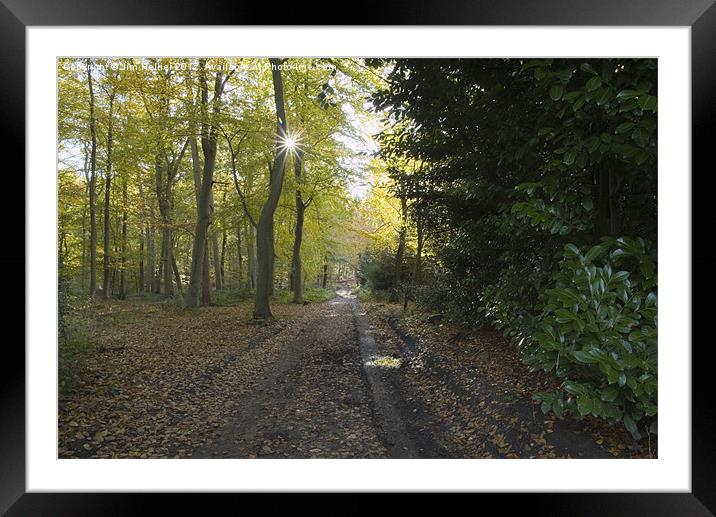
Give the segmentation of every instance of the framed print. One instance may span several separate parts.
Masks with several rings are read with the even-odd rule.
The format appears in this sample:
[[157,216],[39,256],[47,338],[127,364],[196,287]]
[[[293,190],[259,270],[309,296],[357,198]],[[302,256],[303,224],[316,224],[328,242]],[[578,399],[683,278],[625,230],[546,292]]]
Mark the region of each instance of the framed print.
[[269,7],[239,5],[233,14],[204,3],[138,5],[86,2],[3,2],[0,11],[4,73],[2,101],[8,154],[23,154],[26,255],[6,254],[10,280],[26,275],[25,350],[4,363],[1,509],[11,515],[100,512],[110,504],[131,513],[146,492],[519,492],[526,507],[544,514],[710,515],[716,507],[713,404],[710,400],[708,347],[692,336],[692,286],[692,225],[709,219],[691,217],[693,168],[705,163],[714,111],[716,10],[711,1],[606,3],[510,2],[393,4],[359,11],[349,25],[302,15],[279,21]]

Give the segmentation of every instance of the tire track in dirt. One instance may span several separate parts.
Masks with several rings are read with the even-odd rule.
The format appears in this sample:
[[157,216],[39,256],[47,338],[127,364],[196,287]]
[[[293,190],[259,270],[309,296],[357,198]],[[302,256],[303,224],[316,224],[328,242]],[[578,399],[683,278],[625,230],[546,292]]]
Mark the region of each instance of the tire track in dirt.
[[350,304],[342,296],[317,307],[295,326],[293,336],[269,341],[260,346],[280,349],[263,379],[244,395],[238,398],[232,417],[220,432],[218,438],[193,452],[192,457],[225,458],[381,458],[390,456],[374,417],[370,390],[363,373]]

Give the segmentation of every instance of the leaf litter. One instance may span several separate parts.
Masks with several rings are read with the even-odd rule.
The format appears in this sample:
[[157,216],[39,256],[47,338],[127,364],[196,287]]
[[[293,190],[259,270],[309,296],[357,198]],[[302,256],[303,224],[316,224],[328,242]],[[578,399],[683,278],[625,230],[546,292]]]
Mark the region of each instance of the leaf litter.
[[[190,311],[152,304],[112,301],[94,305],[89,336],[95,347],[82,368],[76,392],[59,400],[59,458],[229,458],[391,458],[390,446],[377,423],[349,305],[331,302],[305,305],[275,304],[276,320],[266,325],[249,325],[251,304],[203,308]],[[364,303],[371,330],[388,353],[373,360],[371,366],[390,369],[412,430],[436,444],[424,457],[509,458],[655,457],[657,447],[653,439],[649,450],[626,433],[593,418],[561,421],[543,413],[531,397],[534,392],[552,388],[555,381],[547,375],[528,371],[510,345],[495,331],[469,332],[449,324],[428,323],[418,315],[403,316],[399,306]]]

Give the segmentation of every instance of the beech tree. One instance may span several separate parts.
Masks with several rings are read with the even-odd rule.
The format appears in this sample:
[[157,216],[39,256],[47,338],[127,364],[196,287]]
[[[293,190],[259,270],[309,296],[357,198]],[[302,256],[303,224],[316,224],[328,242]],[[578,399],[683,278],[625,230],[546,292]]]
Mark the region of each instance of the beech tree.
[[[61,185],[64,196],[83,191],[84,201],[66,207],[58,242],[64,269],[85,291],[123,299],[160,294],[168,297],[181,290],[186,306],[210,305],[218,290],[245,290],[258,300],[257,317],[271,315],[265,308],[275,290],[292,290],[291,298],[299,303],[304,299],[307,285],[328,288],[341,260],[351,256],[360,239],[338,229],[353,223],[351,177],[357,173],[355,153],[345,144],[352,130],[348,113],[365,111],[366,85],[356,86],[366,68],[356,60],[292,59],[282,71],[266,67],[287,62],[252,59],[207,59],[127,58],[119,60],[63,60],[59,69],[60,169],[67,175]],[[102,281],[98,286],[97,267],[102,268]]]
[[90,279],[89,286],[90,294],[94,295],[97,289],[96,270],[96,251],[97,239],[96,216],[96,174],[97,140],[95,110],[95,100],[92,75],[91,60],[86,58],[87,74],[87,79],[89,94],[89,121],[91,145],[90,152],[90,161],[88,191],[88,196],[90,227],[89,259],[90,267]]
[[[206,65],[206,60],[201,59],[199,63],[200,103],[201,125],[201,144],[203,155],[203,168],[197,210],[197,216],[192,254],[190,283],[187,292],[186,303],[187,307],[196,307],[198,303],[198,288],[203,264],[208,252],[207,236],[211,215],[213,180],[217,149],[217,137],[222,94],[225,86],[231,74],[224,76],[221,71],[216,71],[214,77],[213,97],[210,111]],[[204,275],[204,285],[206,290],[208,282]]]
[[273,318],[270,307],[269,298],[272,289],[273,279],[274,244],[273,239],[273,217],[281,195],[287,154],[291,144],[287,122],[284,101],[283,85],[280,66],[284,61],[280,59],[270,58],[274,91],[274,96],[276,115],[276,129],[274,158],[270,168],[269,195],[262,208],[256,228],[257,240],[257,280],[255,300],[253,315],[255,319],[262,320]]

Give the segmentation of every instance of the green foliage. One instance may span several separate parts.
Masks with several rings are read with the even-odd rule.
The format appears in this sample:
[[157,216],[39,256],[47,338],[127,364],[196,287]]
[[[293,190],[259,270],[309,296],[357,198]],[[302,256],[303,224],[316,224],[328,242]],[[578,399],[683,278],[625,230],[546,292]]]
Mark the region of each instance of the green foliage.
[[[388,163],[418,161],[422,166],[411,174],[393,175],[393,179],[430,224],[428,245],[438,273],[426,280],[415,296],[416,301],[468,326],[479,327],[491,323],[503,331],[533,365],[556,373],[565,383],[559,394],[544,395],[545,408],[560,413],[591,414],[623,423],[634,433],[636,422],[656,413],[656,262],[646,242],[657,243],[657,61],[653,59],[395,59],[385,87],[372,96],[375,109],[384,113],[387,129],[380,135],[381,155]],[[605,236],[630,235],[634,239],[604,240],[597,249],[591,246]],[[567,292],[583,298],[582,304],[559,300]],[[601,349],[593,359],[581,354]],[[565,257],[563,251],[568,244],[573,255]],[[630,353],[642,361],[632,366]],[[622,362],[618,371],[611,361]]]
[[362,253],[359,260],[357,273],[359,285],[368,288],[375,293],[383,291],[388,292],[398,287],[395,284],[395,274],[396,258],[394,253],[387,249],[379,250],[368,250]]
[[58,270],[59,270],[58,279],[58,338],[61,340],[66,338],[67,334],[67,323],[68,313],[70,310],[71,301],[70,284],[69,280],[64,270],[63,264],[60,264]]
[[[159,277],[164,229],[171,229],[173,255],[184,288],[190,280],[194,228],[197,216],[194,167],[202,168],[201,128],[213,120],[217,134],[210,236],[219,240],[223,287],[248,285],[249,258],[255,246],[253,228],[266,198],[270,176],[269,162],[274,152],[275,113],[272,73],[265,58],[207,58],[209,98],[216,79],[227,80],[224,91],[208,111],[201,108],[200,58],[92,58],[96,68],[92,71],[97,138],[94,212],[104,214],[109,122],[113,121],[112,184],[109,200],[110,296],[133,300],[138,290],[150,297],[148,277]],[[294,176],[294,154],[288,159],[282,195],[274,218],[276,283],[287,285],[292,261],[296,217],[295,192],[299,187],[306,207],[301,252],[303,276],[311,282],[320,277],[326,256],[347,257],[352,263],[368,238],[359,232],[345,231],[355,225],[355,201],[352,188],[369,166],[372,159],[368,152],[355,152],[371,143],[364,126],[378,117],[366,111],[365,98],[380,79],[357,58],[291,58],[282,73],[288,126],[304,154],[301,181]],[[85,59],[63,58],[58,63],[58,226],[58,244],[68,276],[84,292],[89,293],[97,287],[90,285],[90,168],[89,93]],[[96,265],[100,285],[103,280],[102,268],[104,235],[103,215],[96,220]],[[217,294],[219,304],[242,302],[243,293]],[[213,249],[210,245],[212,287],[218,284]],[[170,186],[166,162],[175,159],[177,168]],[[117,92],[110,117],[109,92]],[[122,272],[127,293],[118,292]],[[169,205],[168,215],[161,214],[162,203]],[[161,298],[167,290],[161,278]],[[192,152],[192,142],[197,144],[197,157]]]
[[318,287],[307,287],[304,291],[304,300],[308,302],[315,303],[321,303],[335,298],[336,294],[335,290],[326,288],[326,289]]
[[559,272],[555,276],[555,287],[545,290],[543,311],[535,320],[536,329],[531,342],[524,346],[525,362],[533,368],[554,372],[563,382],[560,389],[553,393],[536,394],[544,412],[552,411],[559,417],[566,413],[584,416],[589,414],[615,422],[622,422],[635,437],[639,438],[638,424],[643,418],[655,416],[657,412],[657,286],[655,254],[642,239],[604,239],[600,244],[584,250],[570,243],[566,247]]
[[72,292],[69,281],[63,267],[60,265],[60,273],[58,277],[58,384],[60,395],[65,396],[72,394],[77,388],[83,363],[87,355],[93,348],[93,344],[86,338],[83,326],[79,321],[79,313],[82,300]]
[[253,299],[254,294],[254,290],[246,288],[232,289],[227,288],[221,291],[214,291],[212,294],[212,303],[219,306],[230,306],[249,301]]
[[62,262],[59,267],[57,298],[57,306],[58,378],[59,391],[61,396],[71,395],[76,389],[79,382],[79,378],[83,363],[88,353],[92,351],[94,346],[85,336],[84,326],[80,321],[80,306],[85,301],[81,299],[72,291],[70,280]]
[[58,384],[60,395],[65,396],[73,394],[76,390],[78,386],[84,362],[91,351],[94,350],[94,344],[87,339],[84,334],[78,331],[73,331],[65,337],[60,339],[58,349]]
[[368,287],[363,286],[359,286],[354,290],[353,294],[355,294],[359,300],[365,302],[386,301],[389,297],[389,293],[385,291],[377,292]]
[[[252,301],[254,294],[254,289],[240,288],[238,289],[225,289],[221,291],[214,291],[212,295],[212,304],[220,306],[232,306]],[[335,297],[335,291],[331,289],[324,289],[319,287],[307,286],[304,290],[303,297],[305,301],[313,303],[321,303]],[[293,295],[291,291],[286,289],[278,289],[275,294],[272,300],[273,302],[284,304],[292,303]]]
[[[331,289],[325,289],[318,287],[309,286],[304,289],[303,298],[305,302],[314,303],[321,303],[329,300],[335,297],[336,295],[335,291]],[[277,303],[286,304],[292,303],[293,297],[293,293],[289,290],[281,289],[276,292],[272,300]]]

